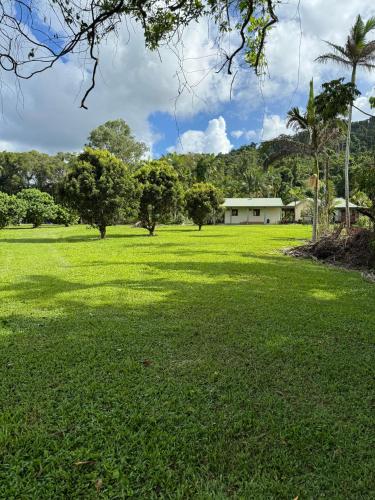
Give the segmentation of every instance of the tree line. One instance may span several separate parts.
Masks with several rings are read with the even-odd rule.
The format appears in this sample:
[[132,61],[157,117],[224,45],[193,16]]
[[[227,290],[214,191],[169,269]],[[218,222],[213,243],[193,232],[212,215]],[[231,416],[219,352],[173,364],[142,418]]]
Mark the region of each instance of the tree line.
[[[158,160],[148,162],[143,159],[148,148],[134,138],[128,125],[122,120],[113,120],[102,125],[92,131],[88,138],[85,151],[81,154],[61,153],[52,156],[35,151],[23,153],[0,152],[1,226],[22,221],[38,226],[44,221],[69,225],[80,219],[99,228],[103,236],[108,225],[124,221],[137,221],[153,233],[158,222],[181,222],[187,213],[201,227],[203,223],[219,218],[219,201],[226,197],[281,197],[285,203],[314,196],[314,187],[311,183],[312,161],[304,149],[309,139],[301,131],[291,138],[282,136],[258,145],[252,143],[225,154],[184,154],[170,153]],[[353,199],[368,209],[370,216],[374,213],[375,200],[372,187],[374,154],[363,139],[363,129],[370,122],[366,121],[353,124],[353,143],[362,145],[350,155]],[[329,193],[331,198],[344,195],[344,181],[343,168],[345,155],[343,136],[339,136],[334,148],[331,143],[322,163],[329,174],[319,183],[317,196],[323,199]],[[25,211],[25,203],[32,198],[34,211]],[[285,155],[285,146],[294,146]],[[107,190],[116,195],[109,200]],[[107,214],[99,220],[99,213]],[[361,131],[357,140],[356,130]]]

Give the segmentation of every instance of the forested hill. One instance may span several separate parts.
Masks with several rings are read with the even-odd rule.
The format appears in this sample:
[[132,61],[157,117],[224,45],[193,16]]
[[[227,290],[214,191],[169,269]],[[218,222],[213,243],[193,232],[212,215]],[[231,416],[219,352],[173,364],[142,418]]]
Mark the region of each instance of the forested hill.
[[352,152],[356,153],[361,152],[375,152],[375,118],[369,118],[369,119],[352,123]]

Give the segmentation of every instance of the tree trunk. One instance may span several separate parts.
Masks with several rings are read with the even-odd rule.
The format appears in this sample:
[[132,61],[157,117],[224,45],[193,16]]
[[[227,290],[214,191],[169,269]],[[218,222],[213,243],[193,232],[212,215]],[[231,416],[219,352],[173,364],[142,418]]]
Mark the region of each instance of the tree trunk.
[[[349,105],[348,116],[348,125],[346,142],[345,157],[344,175],[345,187],[345,217],[347,232],[350,228],[351,221],[350,218],[350,214],[349,199],[350,195],[349,176],[350,147],[351,143],[351,137],[352,115],[352,110],[353,108],[352,103]],[[355,84],[356,78],[356,66],[353,66],[352,72],[351,83]]]
[[318,156],[319,155],[315,154],[315,171],[316,169],[315,176],[316,174],[314,189],[314,197],[313,220],[313,224],[312,241],[316,243],[318,231],[319,206],[319,170],[319,163]]
[[330,222],[329,218],[330,200],[330,195],[328,181],[329,183],[329,161],[328,156],[325,161],[324,172],[325,195],[324,210],[324,225],[327,227],[323,228],[328,232],[329,230],[329,226]]
[[149,236],[154,236],[155,226],[155,224],[153,224],[147,227],[147,228],[149,232]]
[[202,225],[198,225],[198,226],[199,229],[197,230],[201,231]]
[[104,225],[100,225],[99,227],[100,237],[101,239],[105,239],[106,235],[106,226]]

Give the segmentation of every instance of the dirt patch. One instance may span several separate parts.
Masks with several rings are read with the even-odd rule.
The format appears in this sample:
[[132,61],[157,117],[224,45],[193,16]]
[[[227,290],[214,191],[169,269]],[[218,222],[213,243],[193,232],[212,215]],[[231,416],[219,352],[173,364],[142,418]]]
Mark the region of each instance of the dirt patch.
[[304,245],[287,249],[285,253],[297,257],[311,258],[320,261],[352,269],[363,270],[370,278],[375,272],[375,236],[374,232],[360,228],[353,228],[348,235],[343,235],[338,231],[327,236],[322,237],[316,243],[308,243]]

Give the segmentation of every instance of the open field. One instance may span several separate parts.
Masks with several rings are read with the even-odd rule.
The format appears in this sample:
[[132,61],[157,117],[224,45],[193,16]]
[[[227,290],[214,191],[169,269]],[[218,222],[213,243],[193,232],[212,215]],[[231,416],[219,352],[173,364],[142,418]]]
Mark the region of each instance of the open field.
[[95,229],[75,228],[8,229],[0,232],[0,498],[230,498],[373,498],[375,469],[373,424],[375,301],[375,286],[363,281],[359,273],[348,272],[285,256],[279,251],[310,235],[310,228],[299,226],[204,227],[201,233],[191,227],[162,227],[155,238],[148,238],[143,230],[124,227],[109,227],[108,240],[99,241]]

